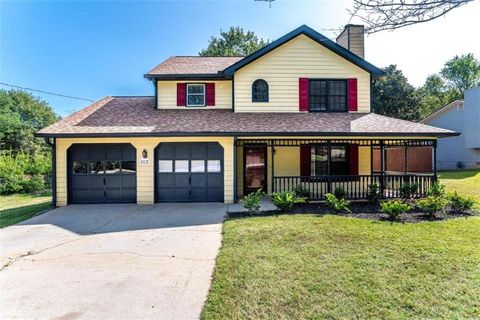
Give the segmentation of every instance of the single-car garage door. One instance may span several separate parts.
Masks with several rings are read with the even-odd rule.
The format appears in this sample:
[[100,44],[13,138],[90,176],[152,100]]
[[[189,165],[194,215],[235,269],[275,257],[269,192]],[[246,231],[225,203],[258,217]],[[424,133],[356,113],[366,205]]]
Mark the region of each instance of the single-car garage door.
[[69,149],[69,203],[136,203],[136,150],[131,144],[74,144]]
[[223,184],[223,148],[217,143],[162,143],[156,148],[155,155],[156,188],[155,189],[157,202],[223,202],[224,193]]

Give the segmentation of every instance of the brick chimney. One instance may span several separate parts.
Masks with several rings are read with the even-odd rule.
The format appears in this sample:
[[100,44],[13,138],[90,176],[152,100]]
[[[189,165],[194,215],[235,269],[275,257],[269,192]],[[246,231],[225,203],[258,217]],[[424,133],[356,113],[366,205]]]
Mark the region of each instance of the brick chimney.
[[359,25],[347,24],[341,34],[337,37],[336,42],[343,47],[360,57],[364,58],[364,25]]

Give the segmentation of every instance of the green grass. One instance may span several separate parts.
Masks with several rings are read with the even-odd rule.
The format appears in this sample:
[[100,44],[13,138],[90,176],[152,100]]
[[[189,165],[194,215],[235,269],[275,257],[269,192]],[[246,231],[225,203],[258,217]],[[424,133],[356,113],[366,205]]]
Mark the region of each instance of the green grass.
[[212,288],[202,314],[202,319],[365,319],[369,318],[394,319],[451,319],[480,318],[480,217],[411,224],[391,223],[335,216],[295,215],[275,216],[226,220],[224,227],[223,245],[217,261]]
[[16,195],[0,196],[0,228],[1,228],[26,220],[38,213],[51,207],[51,195],[44,194],[42,195],[14,194]]
[[439,179],[441,183],[446,185],[447,191],[457,191],[459,194],[472,196],[472,197],[476,198],[477,202],[480,203],[480,170],[459,170],[455,171],[439,171]]

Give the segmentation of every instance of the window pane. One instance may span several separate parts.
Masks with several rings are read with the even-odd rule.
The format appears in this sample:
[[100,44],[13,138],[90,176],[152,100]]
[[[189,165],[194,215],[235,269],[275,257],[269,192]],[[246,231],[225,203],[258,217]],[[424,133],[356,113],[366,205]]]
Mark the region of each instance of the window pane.
[[84,174],[88,173],[88,166],[87,162],[83,161],[74,161],[73,164],[73,173],[76,174]]
[[204,92],[205,86],[202,84],[188,84],[187,87],[187,93],[190,94],[203,94]]
[[136,171],[136,161],[122,161],[122,173],[135,173]]
[[204,95],[188,95],[188,99],[187,103],[190,107],[191,106],[195,105],[202,106],[205,104],[205,99]]
[[92,161],[90,164],[90,173],[93,174],[103,174],[103,165],[102,161]]
[[221,172],[221,164],[220,160],[208,160],[207,164],[207,168],[208,172]]
[[191,172],[205,172],[205,161],[203,160],[192,160],[191,163]]
[[169,173],[173,172],[173,161],[169,160],[159,160],[158,163],[158,172],[163,173]]
[[316,176],[327,175],[328,173],[328,147],[326,146],[314,146],[316,147],[312,147],[311,162],[311,169],[312,175]]
[[346,82],[342,80],[340,81],[330,81],[329,84],[329,94],[332,95],[346,95]]
[[113,174],[120,173],[120,162],[118,161],[106,161],[105,168],[105,173],[108,174]]
[[175,172],[180,173],[185,172],[189,172],[189,161],[187,160],[176,160],[175,163]]
[[346,161],[346,147],[332,147],[331,150],[331,161],[333,162],[337,162]]

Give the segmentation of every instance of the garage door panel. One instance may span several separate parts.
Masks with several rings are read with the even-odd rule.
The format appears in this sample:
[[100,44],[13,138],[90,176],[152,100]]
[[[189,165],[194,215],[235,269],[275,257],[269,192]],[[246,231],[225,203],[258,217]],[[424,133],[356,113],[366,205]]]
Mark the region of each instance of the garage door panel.
[[207,177],[207,185],[210,187],[218,187],[223,185],[223,175],[219,174],[208,174]]
[[131,161],[135,161],[136,159],[136,151],[134,148],[130,147],[122,147],[122,156],[121,156],[123,160]]
[[175,201],[182,202],[190,201],[190,189],[188,188],[177,188],[177,186],[174,190],[174,193]]
[[106,159],[105,148],[104,146],[92,146],[90,149],[90,159],[93,160],[98,160],[100,161]]
[[174,177],[174,187],[177,188],[188,188],[190,183],[189,176],[188,174],[175,174]]
[[128,174],[130,175],[122,175],[121,178],[121,183],[123,188],[135,188],[136,186],[136,176],[132,174]]
[[193,144],[191,147],[191,159],[194,160],[196,159],[201,160],[205,159],[207,155],[207,151],[204,145]]
[[223,159],[223,148],[219,145],[209,145],[207,146],[208,154],[208,159],[211,160],[218,160]]
[[205,201],[206,198],[207,200],[207,189],[205,188],[197,188],[199,189],[192,188],[191,191],[191,197],[190,201],[195,202],[200,202]]
[[[223,148],[217,143],[161,143],[155,150],[155,157],[156,172],[155,176],[156,196],[156,200],[160,202],[184,202],[223,201]],[[168,179],[165,177],[172,177]]]
[[159,188],[157,189],[157,193],[156,195],[157,201],[164,202],[169,202],[174,201],[174,189],[172,188]]
[[105,188],[110,189],[118,189],[122,187],[122,179],[120,175],[107,175],[105,178]]
[[136,202],[136,166],[135,155],[136,151],[133,146],[124,144],[78,144],[71,147],[68,154],[69,161],[68,165],[69,174],[68,178],[69,188],[69,201],[73,203],[99,203]]
[[120,146],[107,146],[106,149],[106,157],[104,157],[108,160],[117,160],[122,159],[122,147]]
[[137,193],[135,189],[122,189],[122,197],[124,202],[128,202],[128,203],[137,201],[136,200],[136,193]]
[[86,175],[76,175],[78,176],[73,176],[73,182],[79,190],[80,189],[88,189],[89,187],[89,177]]
[[191,187],[193,188],[197,188],[202,187],[200,188],[206,187],[207,183],[206,184],[207,180],[204,174],[192,174],[191,179]]
[[158,187],[163,188],[173,188],[174,186],[174,175],[172,174],[161,174],[159,175],[158,176],[157,183]]
[[207,195],[208,201],[223,201],[223,188],[208,188],[207,191]]

